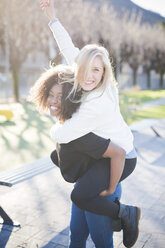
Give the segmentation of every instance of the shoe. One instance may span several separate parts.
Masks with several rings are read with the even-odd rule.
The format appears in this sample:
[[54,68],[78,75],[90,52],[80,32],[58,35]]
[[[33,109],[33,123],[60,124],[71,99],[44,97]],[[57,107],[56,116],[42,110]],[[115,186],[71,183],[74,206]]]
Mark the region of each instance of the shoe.
[[141,209],[138,207],[134,206],[130,206],[119,203],[120,210],[119,211],[118,217],[121,218],[121,223],[123,231],[123,243],[125,247],[130,248],[136,243],[138,237],[139,231],[139,222],[141,214]]

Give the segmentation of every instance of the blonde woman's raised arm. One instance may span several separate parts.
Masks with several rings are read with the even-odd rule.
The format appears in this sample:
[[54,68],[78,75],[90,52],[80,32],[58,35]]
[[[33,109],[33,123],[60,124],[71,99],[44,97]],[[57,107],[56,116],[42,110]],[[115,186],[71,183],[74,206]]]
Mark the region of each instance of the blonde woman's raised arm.
[[79,52],[79,49],[75,47],[68,33],[60,22],[56,17],[55,12],[54,5],[52,0],[48,1],[43,0],[43,1],[40,2],[42,10],[44,11],[50,21],[49,26],[57,43],[58,46],[61,53],[64,57],[66,61],[69,65],[72,65],[75,59]]

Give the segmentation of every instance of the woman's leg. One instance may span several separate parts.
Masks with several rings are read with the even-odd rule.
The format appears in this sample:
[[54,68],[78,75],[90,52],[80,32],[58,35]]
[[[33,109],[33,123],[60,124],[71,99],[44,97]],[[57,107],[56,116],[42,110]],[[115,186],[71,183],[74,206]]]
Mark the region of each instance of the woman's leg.
[[[122,224],[123,232],[123,244],[127,247],[132,247],[135,243],[137,239],[139,232],[139,227],[140,211],[139,207],[126,205],[119,203],[115,202],[99,195],[100,192],[108,188],[109,184],[110,167],[106,159],[101,162],[99,161],[91,168],[87,171],[83,177],[79,179],[74,189],[71,194],[71,198],[74,203],[80,208],[96,214],[108,216],[116,220],[120,219]],[[121,179],[127,177],[131,173],[132,169],[128,168],[130,165],[133,169],[136,164],[136,159],[126,159],[125,166]],[[128,162],[128,167],[126,166]]]
[[[70,227],[70,243],[69,247],[72,248],[85,248],[86,246],[86,241],[89,233],[94,243],[96,248],[113,248],[113,233],[111,227],[111,218],[110,218],[106,216],[96,215],[86,211],[84,211],[79,208],[73,203],[72,206],[71,218]],[[121,184],[118,184],[114,193],[114,194],[106,197],[114,201],[116,197],[120,200],[121,194]]]
[[[97,161],[95,165],[86,172],[78,181],[74,189],[71,194],[71,198],[74,203],[80,208],[87,211],[97,214],[108,216],[114,219],[118,218],[119,209],[119,205],[114,202],[113,201],[99,195],[99,193],[109,187],[109,182],[110,168],[109,163],[110,163],[109,159],[102,159]],[[125,166],[123,173],[121,178],[126,178],[131,172],[130,168],[135,168],[136,163],[136,159],[126,159]]]
[[[96,248],[113,248],[113,232],[111,226],[111,219],[110,217],[93,214],[89,212],[85,211],[85,214],[89,229],[90,235],[94,243]],[[111,195],[107,196],[108,199],[114,201],[116,197],[120,200],[121,196],[121,184],[119,183],[116,188],[115,192]]]
[[86,241],[88,237],[89,233],[88,225],[86,219],[85,212],[79,208],[73,203],[72,206],[71,214],[70,229],[70,241],[69,248],[86,248]]

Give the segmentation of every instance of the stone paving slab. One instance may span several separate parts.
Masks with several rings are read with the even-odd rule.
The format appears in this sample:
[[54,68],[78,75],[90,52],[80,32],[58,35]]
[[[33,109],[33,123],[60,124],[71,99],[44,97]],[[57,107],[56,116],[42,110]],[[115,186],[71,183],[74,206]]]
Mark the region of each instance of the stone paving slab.
[[147,118],[149,119],[145,119],[139,122],[136,122],[130,125],[131,130],[134,131],[142,131],[149,128],[150,127],[157,124],[158,122],[159,124],[159,120],[157,119],[151,118]]
[[[15,185],[13,188],[0,188],[1,200],[0,198],[1,205],[13,219],[19,221],[21,224],[21,228],[13,228],[14,232],[11,232],[10,238],[8,242],[6,247],[15,247],[19,245],[23,247],[37,247],[37,246],[30,245],[32,241],[36,240],[36,245],[39,239],[41,248],[41,243],[47,244],[48,243],[55,243],[54,240],[59,238],[60,233],[68,227],[70,214],[70,202],[69,195],[73,185],[67,183],[63,180],[61,176],[58,167],[49,172],[48,173],[42,174],[20,184]],[[67,245],[67,235],[65,239],[61,240],[60,245]],[[4,241],[4,239],[2,232],[0,234],[0,248],[2,244],[1,236]],[[16,242],[14,246],[13,246],[13,242]],[[17,244],[17,239],[19,241]],[[10,231],[10,228],[7,230]]]
[[[0,187],[0,204],[13,219],[21,222],[21,228],[12,228],[8,226],[1,226],[0,233],[0,248],[38,248],[64,248],[68,247],[69,235],[69,227],[71,203],[70,199],[70,195],[73,185],[68,183],[63,180],[57,167],[22,183],[16,185],[11,188]],[[142,214],[140,224],[140,232],[138,240],[133,248],[165,248],[165,194],[165,154],[164,152],[165,142],[164,138],[158,138],[150,128],[147,129],[135,132],[135,144],[139,153],[137,166],[135,172],[127,179],[122,184],[123,191],[122,194],[122,202],[128,204],[141,206]],[[123,248],[122,239],[122,233],[114,233],[114,248]],[[93,248],[94,245],[89,237],[87,248]]]
[[154,127],[153,125],[154,128],[158,133],[161,137],[165,139],[165,119],[160,120],[159,122],[155,123]]

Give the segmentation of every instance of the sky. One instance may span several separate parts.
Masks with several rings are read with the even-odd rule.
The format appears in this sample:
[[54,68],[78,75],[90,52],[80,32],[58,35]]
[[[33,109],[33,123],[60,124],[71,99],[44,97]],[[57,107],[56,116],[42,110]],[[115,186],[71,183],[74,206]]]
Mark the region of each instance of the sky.
[[156,12],[165,17],[165,0],[132,0],[132,2],[136,3],[138,5],[143,8]]

